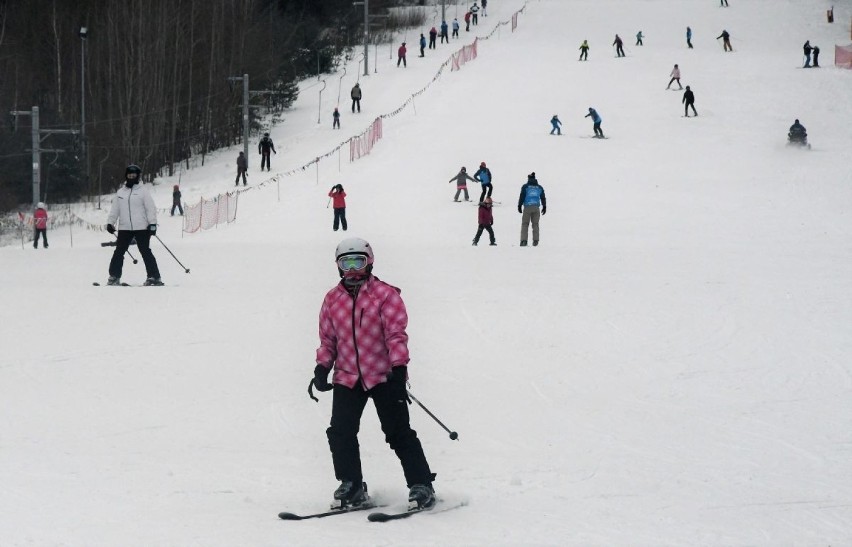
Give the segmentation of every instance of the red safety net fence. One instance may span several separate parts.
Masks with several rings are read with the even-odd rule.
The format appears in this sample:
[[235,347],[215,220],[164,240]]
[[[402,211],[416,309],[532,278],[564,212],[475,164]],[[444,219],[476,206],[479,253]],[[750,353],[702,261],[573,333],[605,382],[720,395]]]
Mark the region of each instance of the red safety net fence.
[[464,46],[459,50],[452,54],[452,64],[451,71],[455,71],[458,70],[468,61],[476,59],[477,55],[477,51],[478,39],[475,39],[472,44]]
[[350,162],[369,154],[376,142],[382,138],[382,117],[377,117],[367,130],[360,135],[353,137],[350,141]]
[[852,69],[852,45],[844,46],[839,46],[835,45],[835,66],[843,68],[847,68]]
[[236,220],[239,192],[234,191],[229,193],[221,194],[211,199],[200,198],[199,202],[194,205],[186,205],[184,209],[184,219],[183,232],[193,233],[203,229],[208,229],[216,227],[220,224],[227,224]]

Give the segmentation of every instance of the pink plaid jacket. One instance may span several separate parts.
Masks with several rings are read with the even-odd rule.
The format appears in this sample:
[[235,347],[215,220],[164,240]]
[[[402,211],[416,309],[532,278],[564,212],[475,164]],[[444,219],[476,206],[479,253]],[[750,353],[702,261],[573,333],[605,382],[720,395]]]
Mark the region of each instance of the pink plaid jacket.
[[326,294],[319,314],[319,329],[320,345],[317,350],[316,363],[328,367],[334,366],[333,383],[344,385],[351,388],[360,382],[363,388],[368,390],[386,381],[393,366],[407,366],[409,359],[406,309],[398,288],[392,286],[371,275],[358,292],[357,299],[353,299],[342,284],[337,285]]

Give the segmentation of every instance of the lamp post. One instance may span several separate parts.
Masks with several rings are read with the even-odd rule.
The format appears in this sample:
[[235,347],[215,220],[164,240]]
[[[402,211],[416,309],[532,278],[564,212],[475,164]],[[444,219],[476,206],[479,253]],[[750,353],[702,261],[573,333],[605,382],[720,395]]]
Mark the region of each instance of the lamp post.
[[362,0],[364,1],[353,2],[352,5],[356,6],[360,5],[364,5],[364,76],[369,76],[368,63],[369,33],[369,0]]
[[[86,42],[88,35],[88,27],[82,26],[79,31],[79,35],[81,39],[81,119],[80,138],[83,160],[83,166],[84,176],[88,187],[89,178],[88,159],[86,135],[85,100],[85,78]],[[101,191],[100,178],[99,176],[98,199],[98,209],[101,209]]]

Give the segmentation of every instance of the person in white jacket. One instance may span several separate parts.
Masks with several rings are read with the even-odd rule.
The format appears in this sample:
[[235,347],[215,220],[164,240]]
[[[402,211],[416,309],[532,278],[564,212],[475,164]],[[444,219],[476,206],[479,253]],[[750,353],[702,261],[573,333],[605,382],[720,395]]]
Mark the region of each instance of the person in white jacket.
[[677,82],[681,91],[683,88],[680,81],[681,75],[680,70],[678,64],[675,64],[673,69],[670,74],[671,78],[670,82],[668,84],[666,89],[669,90],[672,83]]
[[112,234],[118,232],[115,250],[109,265],[108,285],[120,285],[125,254],[134,238],[145,265],[147,274],[145,285],[163,285],[156,260],[150,248],[150,238],[156,234],[157,226],[156,207],[147,187],[140,183],[141,170],[138,166],[130,164],[125,170],[125,185],[117,191],[108,216],[106,230]]

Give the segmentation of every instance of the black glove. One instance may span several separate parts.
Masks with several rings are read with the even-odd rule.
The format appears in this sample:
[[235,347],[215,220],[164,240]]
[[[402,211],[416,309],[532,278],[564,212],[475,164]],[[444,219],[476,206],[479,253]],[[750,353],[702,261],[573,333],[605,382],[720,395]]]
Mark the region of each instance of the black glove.
[[148,227],[149,232],[150,230],[151,236],[155,236],[157,231],[157,224],[150,224]]
[[328,384],[328,376],[331,370],[331,369],[318,364],[314,370],[314,377],[313,384],[316,389],[321,392],[325,392],[333,389],[333,384]]
[[521,213],[522,215],[523,210],[522,212],[522,207],[520,204],[518,207],[518,213]]
[[107,224],[106,226],[106,230],[111,234],[115,234],[116,230],[115,226],[111,224]]
[[543,207],[542,210],[542,215],[546,214],[546,207]]
[[387,383],[393,400],[401,402],[405,401],[410,403],[406,387],[407,367],[403,366],[393,367],[388,379]]

